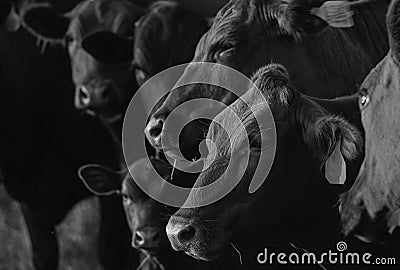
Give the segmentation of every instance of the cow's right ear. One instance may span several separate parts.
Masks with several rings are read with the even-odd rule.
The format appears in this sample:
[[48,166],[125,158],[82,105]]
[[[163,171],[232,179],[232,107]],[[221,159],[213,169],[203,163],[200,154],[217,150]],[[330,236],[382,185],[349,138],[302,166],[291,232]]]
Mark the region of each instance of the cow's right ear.
[[55,8],[48,4],[41,3],[39,4],[33,4],[29,5],[23,10],[21,15],[22,21],[23,26],[30,32],[36,36],[40,38],[50,39],[57,40],[64,40],[70,24],[71,18],[68,16],[59,13]]
[[360,132],[351,124],[341,117],[328,114],[321,108],[312,101],[307,98],[302,97],[299,121],[302,128],[303,138],[305,143],[313,154],[316,160],[317,164],[321,169],[325,168],[325,176],[330,183],[342,184],[345,179],[345,162],[353,160],[360,154],[362,146],[362,137]]
[[88,190],[95,195],[102,196],[106,196],[110,195],[119,194],[121,189],[123,177],[122,173],[114,171],[108,168],[98,165],[94,165],[90,164],[81,167],[78,171],[79,178],[80,178]]
[[287,32],[292,35],[297,35],[297,33],[314,34],[321,32],[328,27],[328,23],[312,13],[312,10],[321,6],[324,1],[322,0],[293,0],[288,2],[284,1],[279,5],[276,15],[276,19],[278,20],[279,26]]
[[101,63],[108,65],[116,65],[133,61],[133,39],[129,38],[125,38],[121,37],[114,33],[109,31],[98,31],[88,36],[82,40],[82,47],[97,60]]

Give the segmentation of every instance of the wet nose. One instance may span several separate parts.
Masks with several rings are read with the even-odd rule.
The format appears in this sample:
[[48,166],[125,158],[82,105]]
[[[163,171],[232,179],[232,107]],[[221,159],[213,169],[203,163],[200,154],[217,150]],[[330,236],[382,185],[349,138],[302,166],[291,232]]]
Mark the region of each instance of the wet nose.
[[164,119],[161,117],[152,117],[145,129],[145,134],[150,143],[154,146],[152,147],[160,148],[161,146],[161,136],[164,124]]
[[75,94],[75,107],[78,109],[97,108],[102,106],[106,104],[111,98],[111,90],[108,86],[96,88],[94,91],[90,91],[87,87],[83,85],[79,85],[76,89]]
[[156,248],[159,246],[161,238],[160,234],[160,230],[156,228],[144,228],[136,231],[132,240],[132,245],[134,248],[143,249],[149,249]]
[[75,107],[78,109],[85,109],[89,107],[90,106],[91,98],[90,94],[88,90],[85,86],[81,85],[80,85],[76,87],[75,94],[75,101],[74,99]]
[[195,241],[196,235],[196,229],[193,225],[189,224],[173,224],[170,222],[167,226],[167,235],[170,242],[174,250],[179,251],[187,249],[191,243]]

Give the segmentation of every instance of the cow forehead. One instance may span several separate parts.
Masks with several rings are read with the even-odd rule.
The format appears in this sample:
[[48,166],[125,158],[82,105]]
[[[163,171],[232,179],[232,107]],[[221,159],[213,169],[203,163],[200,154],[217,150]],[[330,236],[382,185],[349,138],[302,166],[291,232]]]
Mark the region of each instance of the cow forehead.
[[[219,115],[217,115],[211,124],[206,138],[215,143],[215,146],[219,156],[227,156],[240,150],[245,145],[247,140],[251,137],[253,131],[258,132],[259,128],[263,129],[263,123],[258,123],[256,117],[263,113],[267,112],[269,110],[269,106],[261,91],[256,86],[255,85],[226,109],[222,111]],[[209,152],[211,148],[208,143]]]
[[[210,30],[213,34],[208,37],[219,39],[227,39],[238,38],[243,27],[245,25],[252,22],[261,15],[261,20],[265,20],[269,23],[274,23],[274,25],[278,26],[278,24],[274,17],[278,7],[278,5],[283,1],[279,0],[259,0],[241,1],[233,0],[224,6],[218,13]],[[268,16],[262,15],[263,10],[267,10]]]
[[102,0],[98,1],[88,0],[77,5],[73,11],[71,11],[72,20],[68,31],[68,35],[80,41],[89,35],[95,32],[104,30],[119,34],[120,36],[129,37],[133,35],[133,25],[142,13],[141,9],[130,3],[125,1],[121,1],[117,0],[113,1],[108,1]]

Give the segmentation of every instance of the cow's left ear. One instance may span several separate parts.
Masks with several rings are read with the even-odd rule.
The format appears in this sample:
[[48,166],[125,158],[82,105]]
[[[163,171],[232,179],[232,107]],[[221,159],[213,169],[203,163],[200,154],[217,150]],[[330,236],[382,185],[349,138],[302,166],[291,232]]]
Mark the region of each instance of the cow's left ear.
[[108,65],[117,65],[123,63],[131,62],[133,59],[133,39],[123,38],[112,32],[108,31],[100,31],[92,34],[86,37],[82,42],[82,47],[89,53],[97,60],[102,63]]
[[322,0],[293,0],[288,2],[284,1],[278,6],[276,16],[280,27],[290,34],[295,35],[299,33],[311,34],[315,34],[323,31],[328,25],[328,23],[312,13],[313,9],[320,7],[324,1]]
[[100,165],[93,165],[89,164],[81,167],[78,171],[79,178],[80,178],[88,190],[95,195],[102,196],[107,196],[117,194],[119,194],[122,186],[123,175],[119,172],[116,172],[108,168],[104,167]]
[[343,184],[345,180],[345,176],[346,170],[345,161],[350,161],[357,157],[361,149],[362,143],[361,134],[356,128],[341,117],[329,115],[320,111],[302,112],[309,115],[305,116],[302,124],[304,140],[310,150],[314,155],[321,169],[325,169],[324,175],[331,184]]
[[34,4],[30,4],[24,8],[21,12],[22,25],[30,32],[36,36],[52,40],[65,40],[66,34],[68,30],[70,24],[71,18],[67,15],[61,14],[52,6],[46,3],[36,3]]

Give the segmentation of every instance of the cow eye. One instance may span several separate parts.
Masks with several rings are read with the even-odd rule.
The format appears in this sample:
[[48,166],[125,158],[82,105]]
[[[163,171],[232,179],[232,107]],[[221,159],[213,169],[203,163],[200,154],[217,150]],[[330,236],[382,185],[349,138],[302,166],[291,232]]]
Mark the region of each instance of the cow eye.
[[360,90],[359,105],[361,110],[365,108],[366,108],[370,101],[370,97],[368,93],[367,89],[364,88]]
[[223,49],[224,50],[218,52],[217,56],[217,60],[222,61],[220,62],[225,62],[227,61],[235,54],[236,50],[234,47],[230,47]]

